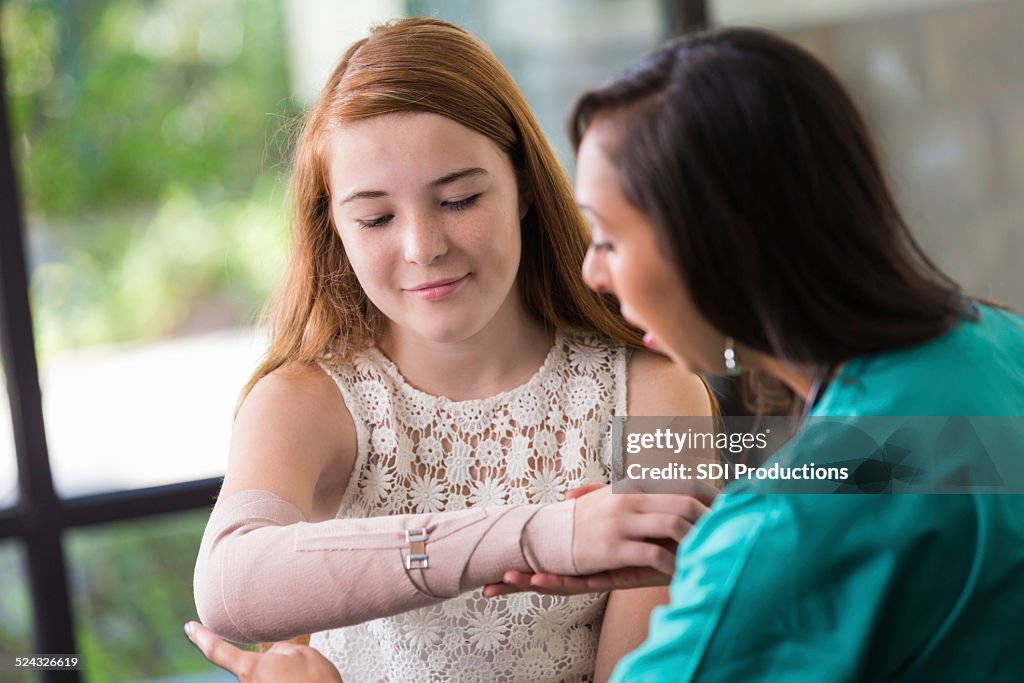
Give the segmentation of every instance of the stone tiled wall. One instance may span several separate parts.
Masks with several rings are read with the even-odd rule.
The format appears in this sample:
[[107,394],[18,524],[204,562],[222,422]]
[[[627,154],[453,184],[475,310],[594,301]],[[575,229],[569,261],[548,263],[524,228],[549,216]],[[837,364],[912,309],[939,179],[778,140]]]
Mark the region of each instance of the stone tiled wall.
[[993,298],[1024,310],[1024,0],[1003,0],[956,5],[941,4],[893,15],[853,19],[829,24],[783,29],[785,33],[825,61],[849,88],[875,135],[908,222],[928,252],[971,293]]

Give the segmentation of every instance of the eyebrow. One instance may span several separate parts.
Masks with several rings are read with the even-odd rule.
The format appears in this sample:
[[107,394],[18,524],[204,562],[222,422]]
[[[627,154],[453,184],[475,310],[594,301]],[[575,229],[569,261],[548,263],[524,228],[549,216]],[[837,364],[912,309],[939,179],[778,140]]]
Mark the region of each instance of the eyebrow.
[[[450,184],[467,177],[486,176],[490,175],[488,171],[479,167],[470,167],[456,170],[428,183],[430,187],[440,187]],[[389,193],[379,190],[367,190],[365,191],[358,191],[350,194],[340,201],[338,205],[342,205],[354,200],[360,199],[386,197]]]
[[489,175],[488,171],[479,167],[472,167],[458,170],[448,174],[430,183],[430,187],[440,187],[454,182],[463,178]]
[[586,204],[578,203],[577,207],[582,213],[586,213],[590,214],[603,224],[606,222],[603,216],[592,208]]

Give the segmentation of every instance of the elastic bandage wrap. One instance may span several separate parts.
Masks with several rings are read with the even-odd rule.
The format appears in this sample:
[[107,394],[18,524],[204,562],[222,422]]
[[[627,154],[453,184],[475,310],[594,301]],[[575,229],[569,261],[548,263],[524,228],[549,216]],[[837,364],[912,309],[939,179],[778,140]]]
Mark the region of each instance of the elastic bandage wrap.
[[[194,593],[199,619],[223,638],[242,643],[277,641],[321,630],[342,627],[434,604],[485,584],[500,582],[506,570],[576,575],[572,552],[574,500],[548,505],[523,505],[474,508],[461,511],[354,519],[337,519],[309,524],[296,506],[271,492],[246,489],[216,503],[202,540],[194,576]],[[406,568],[411,545],[405,532],[426,529],[427,568]]]

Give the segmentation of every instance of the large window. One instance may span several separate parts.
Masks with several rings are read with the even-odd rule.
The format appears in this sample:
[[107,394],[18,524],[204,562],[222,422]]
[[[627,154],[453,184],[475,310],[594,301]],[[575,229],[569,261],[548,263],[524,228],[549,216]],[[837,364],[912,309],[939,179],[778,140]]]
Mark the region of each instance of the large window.
[[289,101],[280,7],[276,1],[43,3],[13,0],[4,4],[2,20],[11,126],[26,215],[32,305],[51,463],[58,491],[67,497],[213,476],[222,472],[234,398],[260,352],[252,324],[281,267],[286,240],[283,131],[295,111]]
[[566,166],[572,165],[563,120],[574,93],[656,46],[685,11],[703,3],[650,0],[526,2],[382,0],[369,4],[324,0],[101,0],[91,3],[8,0],[0,6],[7,142],[21,193],[18,214],[13,179],[3,182],[2,271],[4,358],[16,423],[0,408],[0,651],[80,653],[86,664],[81,672],[27,673],[19,681],[232,680],[201,659],[180,634],[181,624],[193,615],[190,578],[201,531],[224,470],[234,402],[263,349],[256,323],[262,304],[277,282],[287,250],[287,159],[298,112],[309,103],[343,49],[375,22],[410,14],[431,14],[464,25],[489,43],[522,87]]
[[4,181],[3,270],[4,364],[17,423],[10,420],[6,398],[0,408],[0,538],[10,538],[0,548],[0,652],[80,654],[83,671],[31,673],[21,680],[234,680],[203,660],[180,633],[183,622],[194,617],[190,577],[202,528],[223,473],[234,403],[262,351],[256,316],[279,276],[287,246],[287,140],[298,106],[291,99],[280,0],[229,0],[215,3],[150,0],[63,3],[11,0],[0,7],[4,71],[5,133],[20,190],[21,230],[17,230],[12,181]]

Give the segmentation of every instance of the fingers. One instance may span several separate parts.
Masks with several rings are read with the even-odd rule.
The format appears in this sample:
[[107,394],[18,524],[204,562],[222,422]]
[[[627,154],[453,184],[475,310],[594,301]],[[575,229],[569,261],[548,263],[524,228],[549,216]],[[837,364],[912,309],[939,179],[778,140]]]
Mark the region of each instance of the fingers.
[[495,583],[485,585],[483,589],[483,596],[488,598],[517,593],[528,589],[517,586],[510,583]]
[[697,499],[706,506],[710,506],[714,500],[721,492],[716,488],[704,482],[689,481],[681,482],[662,480],[657,481],[620,479],[614,482],[613,487],[616,495],[685,496],[690,496]]
[[669,539],[678,544],[694,526],[688,519],[671,514],[654,513],[631,517],[623,521],[623,530],[628,537],[636,539]]
[[192,621],[186,624],[185,633],[209,661],[234,674],[241,677],[249,665],[250,659],[259,655],[244,651],[223,640],[209,629],[200,623]]
[[610,591],[614,582],[610,572],[602,572],[602,573],[579,577],[566,576],[547,574],[538,574],[531,577],[530,582],[531,589],[540,592],[563,595]]
[[585,577],[578,577],[548,574],[521,574],[516,577],[506,577],[506,581],[515,584],[516,591],[527,591],[550,595],[572,595],[604,591],[607,582],[597,578],[601,575],[592,575]]
[[584,577],[566,576],[551,574],[537,574],[521,572],[510,570],[503,577],[503,584],[489,584],[484,591],[484,597],[492,597],[525,591],[554,595],[572,595],[595,592],[602,592],[610,589],[613,581],[601,573]]
[[582,497],[582,496],[607,486],[607,484],[585,484],[571,489],[566,492],[565,497],[566,500],[576,499]]
[[590,508],[609,504],[621,514],[632,511],[645,513],[654,512],[679,515],[695,523],[710,507],[698,497],[687,493],[628,493],[614,492],[611,486],[603,486],[594,494],[582,497],[576,506]]
[[484,588],[483,593],[484,597],[494,597],[526,591],[532,590],[530,583],[530,578],[535,574],[510,570],[505,572],[502,578],[502,583],[487,584]]
[[669,585],[672,577],[652,568],[627,568],[606,573],[611,581],[608,590],[628,589],[644,587]]
[[627,541],[618,545],[617,552],[619,563],[624,567],[649,567],[669,577],[673,574],[675,566],[675,556],[664,548],[656,544],[639,541]]
[[690,493],[705,506],[709,508],[720,493],[720,490],[712,486],[704,484],[695,487],[694,491]]
[[708,511],[709,507],[695,497],[684,494],[624,494],[623,499],[623,504],[639,512],[648,513],[659,513],[679,516],[686,519],[693,524]]
[[708,508],[703,503],[689,495],[659,495],[611,494],[610,490],[604,490],[584,497],[575,504],[576,532],[573,541],[573,552],[575,564],[580,573],[585,575],[631,567],[641,567],[653,569],[670,576],[674,568],[674,553],[665,547],[666,542],[679,543]]
[[569,595],[653,586],[669,584],[670,577],[657,570],[650,568],[626,568],[578,577],[541,573],[534,574],[509,571],[503,577],[505,584],[510,584],[516,591],[528,591],[552,595]]
[[508,570],[503,576],[503,583],[515,585],[524,588],[528,588],[530,584],[531,578],[538,574],[527,572],[523,572],[512,570]]

